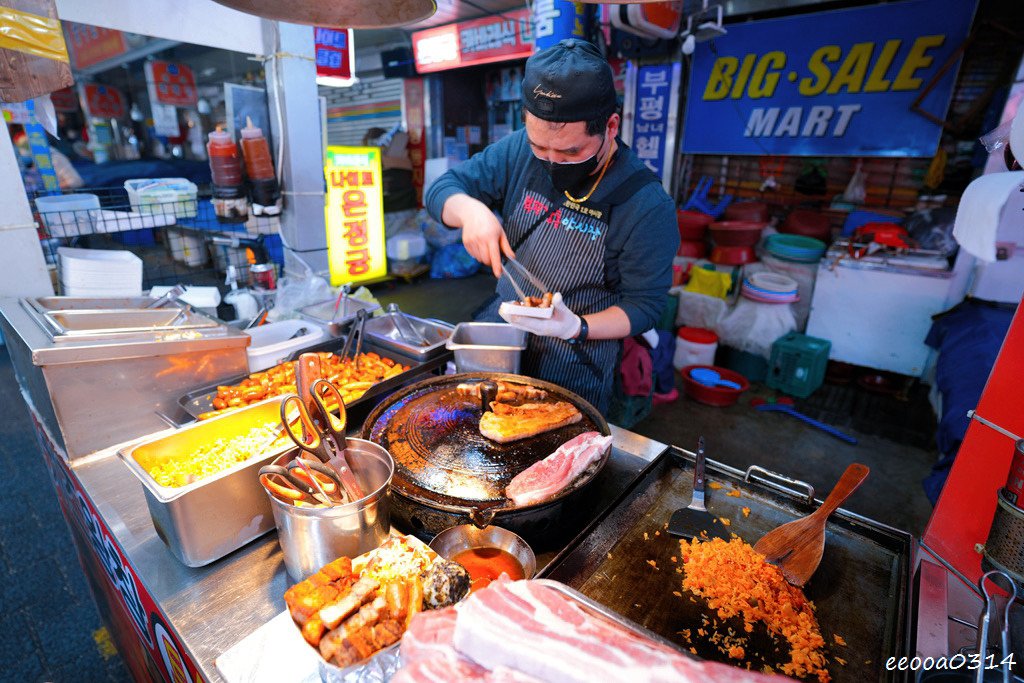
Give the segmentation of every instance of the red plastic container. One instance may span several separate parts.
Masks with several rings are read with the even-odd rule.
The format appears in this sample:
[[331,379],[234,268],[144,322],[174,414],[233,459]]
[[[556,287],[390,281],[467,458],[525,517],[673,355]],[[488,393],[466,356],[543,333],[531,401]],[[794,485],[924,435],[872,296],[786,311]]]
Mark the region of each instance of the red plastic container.
[[688,241],[694,241],[703,239],[707,226],[716,220],[711,216],[700,212],[687,210],[679,210],[677,213],[677,220],[679,232],[681,240]]
[[831,235],[830,219],[826,215],[815,211],[803,210],[793,210],[779,229],[783,233],[795,234],[814,238],[829,243]]
[[748,221],[766,223],[769,218],[769,209],[767,203],[752,201],[730,204],[725,210],[724,215],[725,221]]
[[[723,407],[735,404],[738,400],[741,394],[749,388],[749,382],[743,375],[723,367],[707,365],[695,365],[684,367],[681,371],[686,395],[698,402],[717,407]],[[690,377],[690,371],[697,368],[706,368],[718,372],[722,379],[734,382],[740,385],[740,390],[722,386],[707,386],[696,381]]]
[[747,263],[751,263],[757,260],[756,254],[752,246],[716,246],[712,251],[710,259],[714,264],[729,265],[742,265]]
[[682,240],[676,256],[700,259],[705,257],[707,252],[706,244],[702,241]]
[[761,234],[766,225],[766,223],[746,221],[723,221],[712,223],[709,227],[712,238],[716,246],[755,246],[760,239]]

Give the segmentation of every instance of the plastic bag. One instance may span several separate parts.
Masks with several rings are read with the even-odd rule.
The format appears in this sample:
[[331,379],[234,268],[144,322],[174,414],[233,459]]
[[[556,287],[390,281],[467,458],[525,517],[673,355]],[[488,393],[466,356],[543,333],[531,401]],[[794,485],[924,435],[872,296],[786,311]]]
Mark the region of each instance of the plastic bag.
[[730,273],[700,268],[693,268],[690,272],[690,281],[684,286],[685,291],[697,293],[720,298],[725,298],[732,287],[732,277]]
[[446,246],[454,244],[460,244],[462,239],[462,229],[450,229],[432,218],[424,208],[416,214],[416,219],[429,245],[435,249],[440,249]]
[[714,329],[728,312],[728,306],[723,299],[694,292],[689,292],[679,288],[674,288],[670,291],[678,295],[678,306],[676,318],[676,325]]
[[337,295],[324,278],[317,276],[300,277],[286,276],[279,280],[275,296],[275,304],[268,314],[268,320],[275,321],[290,319],[298,317],[298,312],[302,307],[323,301]]
[[792,278],[797,282],[799,301],[790,305],[797,327],[797,331],[804,332],[809,315],[819,264],[815,263],[808,264],[786,261],[774,257],[766,253],[762,255],[760,264],[747,264],[745,273],[749,274],[764,270],[779,273]]
[[429,249],[417,211],[411,210],[385,214],[386,236],[386,249],[389,271],[393,274],[402,276],[415,274],[422,264],[427,263],[429,259]]
[[458,279],[472,276],[479,270],[480,264],[460,243],[444,246],[435,253],[432,260],[430,277],[434,279]]
[[822,163],[819,159],[812,161],[807,161],[795,182],[795,188],[796,192],[807,195],[824,195],[827,190],[827,177]]
[[863,170],[863,162],[858,160],[854,173],[846,187],[843,194],[844,201],[857,205],[862,204],[866,196],[866,174]]
[[921,249],[939,251],[945,256],[950,256],[957,250],[958,244],[952,234],[956,213],[955,209],[948,207],[919,211],[911,215],[904,224],[911,238],[915,240]]
[[741,298],[734,309],[714,329],[718,335],[722,344],[766,358],[770,358],[772,344],[779,338],[796,329],[796,322],[790,305],[761,303]]

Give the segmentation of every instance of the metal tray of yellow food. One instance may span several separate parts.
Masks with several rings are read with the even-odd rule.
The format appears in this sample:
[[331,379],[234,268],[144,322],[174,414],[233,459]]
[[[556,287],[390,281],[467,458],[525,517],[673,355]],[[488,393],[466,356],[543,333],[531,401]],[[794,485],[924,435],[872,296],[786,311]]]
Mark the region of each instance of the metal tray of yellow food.
[[[170,463],[187,468],[186,458],[223,440],[246,435],[251,429],[268,425],[272,428],[280,426],[280,405],[284,398],[276,397],[214,418],[189,425],[172,433],[147,440],[119,451],[121,458],[143,486],[149,510],[157,534],[180,561],[190,567],[202,566],[225,556],[276,527],[269,500],[258,479],[257,470],[294,446],[284,435],[264,450],[183,486],[165,486],[158,483],[151,472]],[[269,446],[265,437],[258,442],[262,446]]]
[[[343,383],[338,385],[348,409],[352,409],[376,397],[389,392],[445,364],[451,355],[447,353],[427,360],[417,360],[367,342],[362,349],[362,353],[374,353],[382,358],[409,367],[405,371],[372,384],[360,394],[348,401],[346,387]],[[214,403],[219,386],[234,386],[247,378],[251,375],[242,375],[211,385],[206,385],[191,391],[180,398],[177,403],[184,411],[193,417],[200,418],[216,410]],[[293,362],[301,353],[318,352],[329,352],[340,353],[345,339],[332,339],[294,354],[288,363]],[[278,365],[260,372],[272,373]],[[295,392],[292,388],[284,394]]]

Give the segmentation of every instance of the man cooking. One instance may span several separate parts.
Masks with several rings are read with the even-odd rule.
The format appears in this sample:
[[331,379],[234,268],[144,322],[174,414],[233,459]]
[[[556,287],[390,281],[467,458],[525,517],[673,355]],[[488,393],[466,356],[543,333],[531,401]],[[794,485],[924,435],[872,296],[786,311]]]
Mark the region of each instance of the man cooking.
[[[425,196],[429,213],[450,227],[462,229],[465,249],[498,276],[497,294],[477,319],[508,322],[533,334],[522,360],[523,374],[547,380],[576,392],[605,414],[609,407],[622,339],[652,329],[660,318],[671,281],[671,266],[679,241],[673,202],[658,179],[617,136],[620,123],[611,69],[595,47],[583,40],[565,40],[528,58],[522,85],[525,126],[439,177]],[[498,305],[519,299],[509,277],[530,293],[527,281],[513,268],[502,269],[502,257],[515,258],[555,293],[551,319],[516,316]]]

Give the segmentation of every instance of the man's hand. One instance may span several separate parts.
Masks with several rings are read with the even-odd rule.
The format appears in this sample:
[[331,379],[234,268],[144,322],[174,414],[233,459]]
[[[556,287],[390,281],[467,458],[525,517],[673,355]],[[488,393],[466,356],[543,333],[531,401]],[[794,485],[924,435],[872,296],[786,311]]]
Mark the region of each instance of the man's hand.
[[477,260],[483,264],[491,267],[495,277],[500,277],[502,271],[501,258],[502,254],[513,259],[515,255],[500,223],[491,210],[480,201],[464,194],[457,194],[448,198],[443,207],[442,220],[446,224],[463,230],[462,239],[466,250]]
[[550,319],[537,318],[512,314],[507,302],[501,304],[498,311],[499,315],[507,322],[516,327],[527,331],[539,336],[547,336],[567,340],[576,337],[580,332],[581,324],[580,317],[570,311],[563,302],[561,293],[555,293],[552,300],[553,315]]

